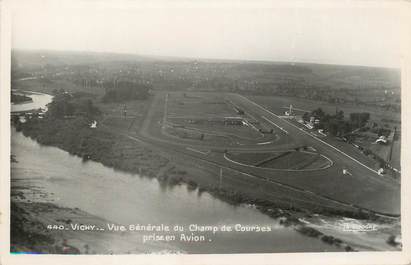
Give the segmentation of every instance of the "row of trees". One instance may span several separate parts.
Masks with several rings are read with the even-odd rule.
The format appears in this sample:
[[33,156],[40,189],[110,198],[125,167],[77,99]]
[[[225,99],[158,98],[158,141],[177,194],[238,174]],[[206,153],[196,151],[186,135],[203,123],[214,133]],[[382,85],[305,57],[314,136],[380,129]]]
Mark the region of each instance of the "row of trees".
[[127,81],[117,81],[119,82],[112,83],[105,93],[102,99],[103,102],[120,102],[130,100],[143,100],[148,98],[150,89],[152,89],[152,86],[147,84],[131,82]]
[[54,118],[63,118],[69,116],[82,115],[91,118],[101,114],[100,110],[94,105],[91,99],[84,98],[80,97],[80,98],[67,93],[60,93],[55,95],[53,101],[49,104],[48,109],[48,115]]
[[318,108],[309,113],[308,112],[304,113],[303,118],[304,121],[309,122],[312,116],[315,120],[319,120],[319,122],[314,123],[314,128],[318,129],[322,129],[334,136],[339,136],[341,137],[350,132],[358,128],[360,128],[366,125],[370,117],[370,114],[365,112],[361,113],[351,113],[349,118],[347,121],[344,117],[344,113],[342,110],[338,111],[333,115],[328,114],[324,112],[321,108]]

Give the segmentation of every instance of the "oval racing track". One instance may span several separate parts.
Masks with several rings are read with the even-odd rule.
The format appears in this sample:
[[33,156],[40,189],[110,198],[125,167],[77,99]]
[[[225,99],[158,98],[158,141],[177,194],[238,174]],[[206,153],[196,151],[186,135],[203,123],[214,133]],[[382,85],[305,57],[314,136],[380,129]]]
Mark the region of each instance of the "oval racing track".
[[[166,110],[162,111],[158,106],[161,102],[164,107],[168,97],[161,93],[157,93],[154,98],[152,104],[145,120],[137,135],[130,132],[123,134],[133,140],[155,146],[161,149],[165,149],[183,154],[195,160],[200,160],[205,163],[211,164],[246,176],[252,179],[257,179],[269,182],[284,188],[290,189],[296,192],[300,192],[330,201],[336,204],[354,208],[359,210],[368,211],[382,217],[393,218],[399,217],[400,213],[381,211],[376,203],[370,204],[378,207],[364,207],[352,202],[352,203],[321,193],[305,188],[293,185],[276,179],[279,176],[267,176],[259,174],[260,170],[256,174],[244,169],[249,167],[249,165],[233,165],[227,164],[228,160],[224,155],[219,156],[218,152],[197,152],[193,151],[197,146],[204,149],[204,145],[193,145],[173,140],[164,139],[164,135],[161,134],[161,126],[156,121],[156,117],[165,122],[165,118]],[[329,167],[320,169],[310,170],[308,172],[325,172],[321,175],[328,176],[332,176],[336,171],[336,166],[340,167],[342,163],[338,160],[330,158],[330,154],[333,156],[344,157],[349,160],[354,162],[355,169],[359,169],[360,172],[368,171],[367,175],[359,175],[358,179],[371,182],[381,188],[394,186],[391,188],[399,191],[393,183],[389,180],[383,179],[379,176],[369,176],[371,172],[375,173],[375,171],[367,166],[334,147],[326,143],[319,139],[314,139],[322,142],[323,146],[317,143],[314,147],[319,153],[330,161],[339,161],[339,166],[334,163]],[[279,172],[287,172],[294,171],[299,174],[301,179],[305,177],[307,170],[300,170],[264,169]],[[230,148],[230,150],[244,150],[248,151],[261,150],[262,145],[258,145],[251,148]],[[264,112],[265,117],[271,114],[278,119],[279,117],[258,105],[260,109]],[[264,145],[264,150],[273,150],[273,145]],[[290,124],[289,127],[281,125],[284,130],[290,131]],[[225,147],[217,147],[216,151],[221,151]],[[321,151],[328,147],[328,151],[325,154]],[[280,146],[275,151],[281,151],[282,144]],[[301,132],[297,126],[298,133],[309,133]],[[357,176],[357,171],[352,170]],[[310,134],[309,137],[316,138]],[[235,97],[242,97],[237,94]],[[369,198],[372,203],[373,198]],[[251,104],[257,104],[251,101]],[[288,145],[291,143],[286,143],[284,145]],[[249,101],[247,98],[243,100]],[[287,120],[283,122],[289,123]],[[295,129],[291,132],[295,133]],[[306,177],[310,178],[310,174]],[[210,150],[214,147],[209,147]],[[297,127],[292,124],[291,126]]]

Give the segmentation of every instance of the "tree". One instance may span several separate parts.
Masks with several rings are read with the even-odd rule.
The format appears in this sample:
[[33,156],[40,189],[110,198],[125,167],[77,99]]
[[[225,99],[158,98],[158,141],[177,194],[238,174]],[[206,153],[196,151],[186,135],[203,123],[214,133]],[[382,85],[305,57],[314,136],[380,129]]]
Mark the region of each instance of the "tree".
[[337,120],[343,120],[344,118],[344,112],[341,110],[337,112],[335,116]]
[[317,109],[312,112],[312,114],[315,118],[319,118],[320,119],[324,117],[325,115],[324,111],[320,108]]
[[307,112],[305,112],[302,117],[303,120],[307,122],[310,120],[310,114]]
[[368,121],[370,117],[370,113],[364,112],[362,113],[351,113],[350,116],[350,120],[352,124],[353,124],[355,128],[359,128],[364,126]]
[[326,129],[331,135],[336,136],[338,133],[338,123],[335,122],[335,120],[333,120],[326,125]]
[[104,103],[105,102],[120,102],[130,100],[134,100],[138,99],[142,100],[147,98],[149,94],[149,91],[152,87],[148,85],[140,83],[125,81],[119,81],[112,85],[112,88],[108,89],[102,99]]

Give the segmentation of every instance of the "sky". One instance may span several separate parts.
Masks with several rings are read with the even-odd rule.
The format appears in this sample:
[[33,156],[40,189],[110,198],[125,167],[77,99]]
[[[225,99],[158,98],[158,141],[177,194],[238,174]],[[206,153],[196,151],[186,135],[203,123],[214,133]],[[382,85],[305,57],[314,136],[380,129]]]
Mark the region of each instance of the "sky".
[[397,67],[400,65],[400,58],[404,56],[404,18],[396,4],[377,4],[373,1],[365,1],[354,4],[350,1],[312,1],[310,6],[303,2],[255,1],[206,1],[200,0],[183,2],[178,0],[162,1],[102,1],[94,0],[50,1],[44,0],[32,5],[30,1],[18,1],[11,12],[12,32],[12,49],[41,49],[130,53],[144,55],[253,60],[302,62]]

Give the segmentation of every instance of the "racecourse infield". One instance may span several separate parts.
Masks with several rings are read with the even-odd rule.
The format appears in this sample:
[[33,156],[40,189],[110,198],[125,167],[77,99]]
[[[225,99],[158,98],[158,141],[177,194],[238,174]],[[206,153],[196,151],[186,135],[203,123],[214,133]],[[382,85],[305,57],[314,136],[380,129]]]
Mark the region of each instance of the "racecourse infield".
[[[128,136],[179,156],[186,163],[190,163],[194,166],[214,172],[217,177],[221,168],[225,170],[225,179],[231,179],[233,185],[229,188],[236,189],[235,182],[241,182],[241,191],[254,190],[262,185],[265,198],[276,200],[281,199],[277,193],[282,188],[284,193],[291,192],[283,199],[323,207],[340,207],[344,209],[353,208],[369,210],[380,214],[396,216],[400,216],[400,184],[386,176],[378,175],[366,157],[362,158],[348,152],[344,152],[298,127],[245,97],[237,94],[227,93],[220,93],[216,96],[233,103],[244,110],[248,117],[258,120],[259,124],[270,127],[274,130],[275,140],[268,141],[263,146],[260,139],[252,143],[248,141],[243,144],[233,145],[222,142],[216,143],[210,143],[198,140],[173,137],[164,132],[168,121],[170,99],[180,97],[179,92],[157,92],[142,126],[129,132]],[[234,151],[249,152],[270,151],[277,152],[300,147],[308,146],[321,155],[332,161],[330,166],[312,170],[295,170],[249,167],[226,159],[226,152]],[[198,98],[209,97],[210,93],[194,93]],[[197,104],[197,114],[201,112],[201,104]],[[351,174],[343,174],[343,169],[347,169]],[[191,110],[187,108],[187,116],[192,114]],[[184,107],[180,107],[180,112],[184,115]]]

